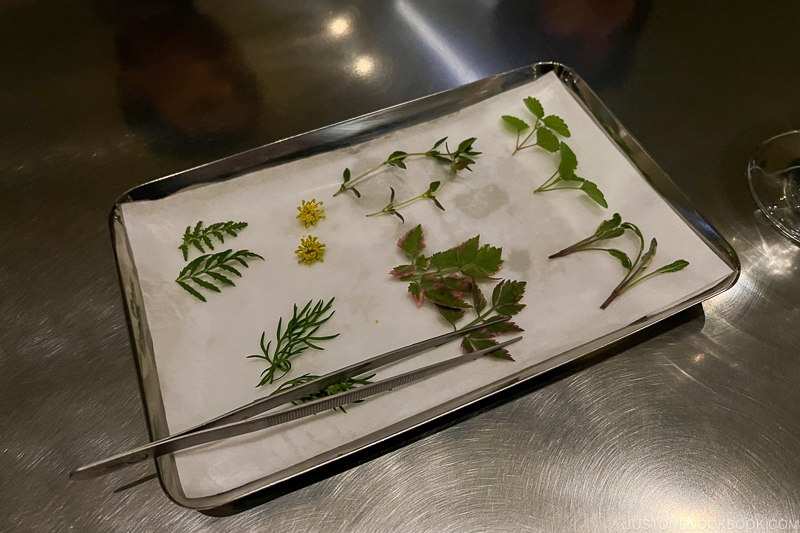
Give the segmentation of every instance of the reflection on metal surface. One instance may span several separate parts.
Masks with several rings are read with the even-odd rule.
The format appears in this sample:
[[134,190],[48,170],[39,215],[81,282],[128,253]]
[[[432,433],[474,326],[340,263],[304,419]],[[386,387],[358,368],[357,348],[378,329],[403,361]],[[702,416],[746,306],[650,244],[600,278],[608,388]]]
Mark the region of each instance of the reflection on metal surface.
[[335,37],[344,37],[350,35],[352,32],[352,19],[346,15],[340,16],[333,19],[329,22],[328,27],[330,34]]
[[437,29],[428,22],[425,17],[421,15],[416,6],[407,0],[396,0],[395,9],[412,32],[416,34],[426,46],[437,58],[441,66],[449,72],[452,79],[456,84],[465,84],[481,78],[481,74],[469,66],[466,61],[448,41],[443,38]]
[[365,55],[357,57],[353,64],[353,71],[359,76],[366,78],[373,74],[375,67],[375,61],[372,57]]

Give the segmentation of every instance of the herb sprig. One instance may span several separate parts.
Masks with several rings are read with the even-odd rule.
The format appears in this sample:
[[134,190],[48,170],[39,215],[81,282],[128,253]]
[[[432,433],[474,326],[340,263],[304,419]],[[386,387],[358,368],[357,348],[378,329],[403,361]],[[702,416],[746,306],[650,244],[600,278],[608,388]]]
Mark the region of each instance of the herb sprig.
[[554,190],[569,189],[577,189],[581,190],[602,207],[607,208],[608,205],[603,194],[595,183],[580,177],[575,174],[578,164],[577,157],[570,147],[565,143],[561,141],[559,150],[561,158],[557,169],[541,186],[534,190],[534,193],[540,193]]
[[[472,171],[470,165],[475,164],[473,157],[482,154],[472,149],[476,138],[472,137],[461,142],[455,151],[451,152],[446,142],[444,152],[436,150],[429,151],[430,156],[438,161],[449,165],[449,173],[444,180],[430,182],[426,191],[405,201],[395,202],[395,189],[390,186],[390,199],[387,205],[380,210],[365,216],[369,217],[384,215],[394,215],[404,222],[404,218],[398,210],[408,205],[421,200],[431,200],[440,210],[446,210],[437,197],[452,180],[459,171],[466,170]],[[434,149],[447,139],[443,138],[435,144]]]
[[237,222],[231,221],[215,223],[204,228],[203,221],[199,221],[194,227],[187,226],[183,237],[183,241],[179,248],[182,251],[184,260],[188,260],[189,252],[190,247],[194,247],[201,253],[206,253],[206,247],[211,250],[215,250],[212,237],[224,244],[225,236],[236,237],[238,233],[249,225],[245,222]]
[[[485,297],[479,283],[492,281],[502,266],[502,249],[488,245],[480,245],[478,235],[450,249],[427,256],[422,253],[425,247],[423,230],[419,224],[403,236],[397,244],[408,258],[410,263],[396,266],[389,274],[400,280],[409,282],[408,292],[419,308],[427,301],[431,303],[445,320],[457,330],[457,322],[464,317],[468,309],[472,309],[476,315],[464,328],[480,324],[498,316],[511,317],[519,313],[526,305],[519,302],[524,294],[526,282],[520,281],[501,280],[494,286],[490,301]],[[499,334],[524,331],[517,324],[508,321],[490,323],[484,328],[465,336],[462,342],[462,349],[467,353],[496,345],[496,338]],[[502,349],[490,354],[499,358],[513,360],[506,349]]]
[[287,321],[284,330],[283,323],[283,318],[280,318],[277,327],[274,348],[272,344],[272,340],[265,344],[266,331],[261,334],[260,345],[261,353],[247,356],[249,358],[262,359],[269,365],[261,374],[261,380],[257,386],[261,386],[275,382],[291,370],[292,366],[292,358],[304,352],[309,348],[316,350],[325,350],[316,343],[336,338],[339,334],[323,336],[316,336],[319,329],[336,313],[331,309],[335,298],[331,298],[327,303],[320,300],[312,307],[313,301],[309,301],[300,311],[295,303],[293,307],[292,318]]
[[[302,397],[292,402],[295,405],[301,404],[331,396],[336,394],[354,389],[360,386],[367,385],[372,383],[371,379],[375,374],[362,378],[350,378],[331,385],[317,392]],[[274,391],[269,395],[271,396],[285,391],[297,386],[319,378],[319,376],[308,373],[283,383]],[[346,413],[345,406],[339,406],[333,409]],[[357,400],[352,403],[360,403],[365,400]]]
[[245,250],[233,252],[232,248],[221,252],[200,256],[188,263],[181,271],[176,281],[182,288],[201,301],[206,302],[206,298],[199,292],[200,288],[219,293],[222,286],[236,286],[230,276],[243,277],[237,267],[250,268],[246,261],[256,259],[265,260],[261,255]]
[[[522,119],[509,115],[502,115],[502,120],[517,132],[516,143],[512,156],[523,149],[538,146],[549,152],[554,153],[559,150],[559,140],[556,134],[566,138],[571,136],[568,126],[561,117],[554,115],[545,115],[543,107],[538,99],[531,97],[526,97],[523,101],[529,112],[534,116],[535,120],[533,127]],[[522,133],[530,129],[530,131],[525,138],[521,139]],[[531,141],[535,133],[537,140]]]
[[[645,240],[643,234],[635,224],[628,222],[623,222],[619,213],[615,213],[611,219],[603,221],[598,227],[594,234],[550,256],[550,260],[583,251],[603,251],[616,258],[627,271],[626,275],[599,308],[605,309],[617,298],[637,285],[657,275],[680,271],[689,265],[688,261],[680,259],[646,274],[645,272],[652,262],[657,252],[657,240],[653,238],[645,252]],[[632,261],[628,255],[620,249],[595,246],[600,241],[605,241],[621,237],[627,231],[631,231],[636,235],[638,244],[636,259]]]
[[[479,155],[479,152],[460,149],[468,144],[470,149],[476,138],[466,140],[459,144],[459,150],[451,154],[446,144],[447,136],[435,142],[431,149],[424,152],[409,153],[402,151],[392,152],[387,159],[376,166],[351,179],[351,171],[347,167],[343,172],[343,181],[339,189],[333,196],[337,196],[350,190],[360,199],[361,194],[354,186],[363,181],[385,166],[393,166],[405,170],[407,167],[405,161],[411,158],[427,157],[449,165],[452,173],[465,168],[470,164],[474,164],[470,157]],[[439,147],[445,143],[446,152],[442,152]]]

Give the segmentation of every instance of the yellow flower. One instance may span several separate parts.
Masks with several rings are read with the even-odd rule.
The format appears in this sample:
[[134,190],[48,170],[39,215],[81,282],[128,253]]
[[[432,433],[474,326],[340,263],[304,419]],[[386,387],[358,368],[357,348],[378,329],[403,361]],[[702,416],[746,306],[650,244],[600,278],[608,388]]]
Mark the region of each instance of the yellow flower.
[[302,237],[300,245],[295,252],[299,257],[298,264],[312,264],[317,261],[322,262],[324,261],[323,257],[326,245],[318,241],[317,237],[313,236]]
[[320,219],[325,219],[324,210],[319,206],[322,206],[324,202],[317,202],[313,199],[309,202],[302,200],[301,206],[297,207],[299,214],[295,217],[307,228],[311,226],[316,226]]

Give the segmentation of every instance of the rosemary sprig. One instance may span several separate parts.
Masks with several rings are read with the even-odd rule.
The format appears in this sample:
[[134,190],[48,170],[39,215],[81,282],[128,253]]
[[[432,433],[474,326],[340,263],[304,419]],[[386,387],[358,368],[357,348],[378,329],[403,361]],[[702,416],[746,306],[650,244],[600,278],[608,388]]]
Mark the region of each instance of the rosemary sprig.
[[[464,317],[468,309],[473,309],[475,316],[464,328],[483,323],[497,316],[511,317],[519,313],[526,305],[519,303],[524,294],[526,282],[520,281],[500,280],[493,289],[490,302],[484,295],[478,283],[492,281],[502,265],[502,249],[479,243],[478,235],[453,248],[427,256],[422,253],[425,247],[424,237],[421,226],[417,225],[398,241],[398,245],[410,262],[396,267],[389,273],[400,280],[409,282],[408,292],[419,308],[427,301],[432,304],[446,321],[457,330],[457,322]],[[465,336],[462,342],[462,348],[466,353],[496,345],[495,337],[503,333],[522,332],[522,328],[510,321],[492,323],[481,329]],[[491,354],[497,358],[512,359],[507,350],[503,349]]]
[[[526,97],[523,101],[529,112],[534,116],[535,120],[533,127],[521,119],[510,115],[502,115],[503,121],[516,131],[516,144],[512,156],[522,149],[538,146],[552,153],[559,151],[559,141],[556,134],[566,138],[571,136],[568,126],[563,119],[556,115],[545,115],[543,107],[538,99],[531,97]],[[521,139],[522,134],[530,128],[530,131],[525,138]],[[535,133],[536,137],[535,142],[529,142]]]
[[333,335],[321,336],[316,335],[321,326],[331,318],[335,312],[331,310],[335,298],[331,298],[326,304],[321,299],[312,307],[313,301],[309,301],[299,312],[297,305],[293,306],[292,318],[288,320],[284,330],[282,317],[278,321],[274,349],[270,340],[265,346],[266,332],[263,332],[260,341],[261,354],[248,355],[247,358],[263,359],[269,365],[261,374],[261,380],[257,386],[261,386],[275,382],[291,370],[292,366],[292,358],[304,352],[309,348],[316,350],[325,350],[316,343],[338,337],[338,333]]
[[[449,164],[449,173],[443,181],[432,181],[425,192],[406,200],[395,203],[395,189],[390,186],[390,199],[388,204],[380,210],[366,215],[368,217],[384,215],[394,215],[404,222],[404,218],[398,210],[408,205],[421,200],[431,200],[440,210],[446,210],[437,198],[437,197],[452,180],[459,171],[464,170],[472,171],[470,165],[475,164],[474,157],[482,153],[473,150],[473,145],[477,138],[473,137],[463,140],[452,153],[445,142],[445,152],[432,151],[436,153],[432,157],[438,161]],[[438,142],[436,146],[443,142],[446,138]]]
[[603,194],[595,183],[580,177],[575,174],[578,164],[577,158],[575,154],[566,143],[561,142],[559,150],[561,158],[557,169],[541,186],[534,190],[534,193],[538,193],[555,190],[566,189],[577,189],[581,190],[585,193],[594,201],[606,209],[608,206]]
[[245,222],[236,222],[232,221],[215,223],[203,228],[203,221],[199,221],[194,227],[187,226],[183,238],[183,242],[179,247],[183,254],[184,261],[188,259],[189,251],[190,247],[195,247],[200,253],[206,253],[205,247],[214,251],[212,237],[219,241],[220,243],[224,243],[225,236],[236,237],[238,233],[249,225]]
[[[627,272],[625,276],[600,307],[603,311],[617,298],[637,285],[659,274],[670,273],[680,271],[689,265],[688,261],[680,259],[646,274],[646,269],[650,266],[656,254],[658,241],[654,238],[650,241],[649,248],[645,251],[645,240],[641,231],[635,224],[628,222],[623,222],[619,214],[615,213],[611,219],[603,221],[598,227],[594,234],[550,256],[549,259],[563,257],[572,253],[584,251],[603,251],[618,259]],[[638,244],[636,259],[632,261],[626,253],[619,249],[596,246],[597,242],[618,238],[627,231],[631,231],[636,235]]]
[[[230,276],[243,277],[237,266],[248,268],[247,260],[259,259],[264,260],[261,255],[245,250],[233,251],[229,249],[222,252],[200,256],[188,263],[181,271],[176,281],[182,288],[201,301],[206,302],[206,298],[197,290],[200,288],[219,293],[222,285],[236,286]],[[190,283],[195,284],[197,288],[193,287]]]
[[[372,374],[364,378],[350,378],[329,386],[317,392],[302,397],[292,402],[295,405],[316,400],[354,389],[360,386],[367,385],[372,383],[371,379],[376,374]],[[271,396],[285,391],[294,387],[308,382],[318,378],[318,376],[308,373],[283,383],[274,391],[269,395]],[[333,410],[341,410],[341,412],[346,413],[344,406],[338,406]],[[360,403],[365,400],[357,400],[352,403]]]

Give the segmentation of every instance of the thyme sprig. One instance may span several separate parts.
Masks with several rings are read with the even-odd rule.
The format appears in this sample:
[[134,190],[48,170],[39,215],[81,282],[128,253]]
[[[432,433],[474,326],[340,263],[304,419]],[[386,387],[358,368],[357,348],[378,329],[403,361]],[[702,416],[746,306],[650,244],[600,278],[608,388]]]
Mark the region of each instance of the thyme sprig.
[[176,281],[182,288],[201,301],[206,302],[206,298],[199,292],[200,288],[219,293],[222,286],[236,286],[230,276],[243,277],[238,267],[250,268],[246,261],[256,259],[265,260],[261,255],[245,250],[233,252],[232,248],[221,252],[200,256],[188,263],[181,271]]
[[566,143],[561,142],[559,150],[560,156],[560,161],[557,169],[541,186],[534,190],[534,193],[540,193],[554,190],[571,189],[577,189],[581,190],[602,207],[607,208],[608,205],[603,194],[595,183],[580,177],[575,174],[578,165],[578,161],[575,154]]
[[[457,324],[471,308],[476,316],[463,328],[483,323],[497,316],[511,317],[519,313],[526,305],[519,302],[524,294],[526,282],[522,281],[501,280],[494,286],[490,301],[485,297],[479,283],[497,281],[495,277],[502,265],[502,249],[487,245],[480,246],[478,235],[450,249],[427,256],[422,253],[426,246],[422,229],[420,224],[402,236],[397,245],[409,259],[409,263],[396,266],[389,274],[400,280],[409,282],[408,291],[417,306],[421,307],[426,301],[433,305],[443,318],[457,330]],[[508,321],[490,323],[484,328],[466,335],[462,341],[462,350],[467,353],[496,345],[496,338],[499,334],[524,331],[517,324]],[[506,349],[502,349],[490,354],[498,358],[513,360]]]
[[[566,138],[571,136],[569,128],[562,118],[556,115],[545,115],[543,107],[538,99],[531,97],[526,97],[523,101],[529,112],[534,116],[535,120],[533,127],[522,119],[509,115],[502,115],[503,121],[516,131],[516,144],[512,156],[523,149],[538,146],[549,152],[554,153],[559,150],[559,141],[556,134]],[[522,133],[530,129],[526,137],[521,138]],[[531,141],[535,133],[537,140]]]
[[277,327],[274,348],[271,340],[265,344],[266,331],[261,334],[260,345],[261,353],[247,356],[247,358],[263,359],[269,366],[261,373],[261,379],[257,386],[261,386],[275,382],[291,370],[292,366],[292,358],[304,352],[309,348],[316,350],[325,350],[316,343],[336,338],[339,334],[323,336],[316,336],[319,329],[336,313],[331,309],[335,298],[331,298],[327,303],[320,300],[312,307],[311,299],[300,311],[295,303],[293,307],[292,318],[287,321],[284,330],[283,323],[283,318],[280,318]]
[[[428,153],[433,153],[432,157],[438,161],[449,164],[449,173],[445,179],[430,182],[426,191],[405,201],[395,202],[395,189],[390,186],[390,199],[387,205],[380,210],[366,215],[368,217],[384,215],[394,215],[402,221],[406,221],[398,209],[421,200],[431,200],[440,210],[446,210],[437,197],[452,180],[459,171],[466,170],[472,171],[470,165],[475,164],[474,157],[481,154],[472,148],[477,138],[473,137],[463,140],[454,152],[450,151],[449,146],[445,142],[445,152],[434,150]],[[437,142],[434,147],[438,146],[447,139],[445,138]]]
[[212,237],[224,244],[225,236],[236,237],[238,233],[249,225],[245,222],[237,222],[231,221],[215,223],[204,228],[203,221],[199,221],[194,227],[187,226],[183,237],[183,241],[179,248],[182,251],[184,260],[188,259],[189,251],[190,247],[194,247],[201,253],[206,253],[205,247],[211,250],[215,250]]
[[[657,250],[657,240],[653,238],[645,252],[645,240],[641,231],[635,224],[628,222],[623,222],[619,213],[615,213],[611,219],[603,221],[598,227],[594,234],[550,256],[550,260],[583,251],[603,251],[616,258],[627,271],[626,275],[600,307],[603,311],[617,298],[637,285],[657,275],[680,271],[689,265],[688,261],[681,259],[672,262],[649,273],[645,273],[655,257]],[[630,231],[636,235],[638,244],[636,259],[632,261],[628,255],[620,249],[596,246],[596,243],[621,237],[626,231]]]
[[[367,385],[372,383],[371,379],[375,374],[362,378],[350,378],[331,385],[317,392],[302,397],[292,402],[295,405],[320,399],[357,388],[359,386]],[[283,383],[274,391],[269,395],[271,396],[285,391],[297,386],[319,378],[319,376],[308,373]],[[339,406],[333,409],[346,413],[345,406]],[[360,403],[365,400],[357,400],[352,403]]]

